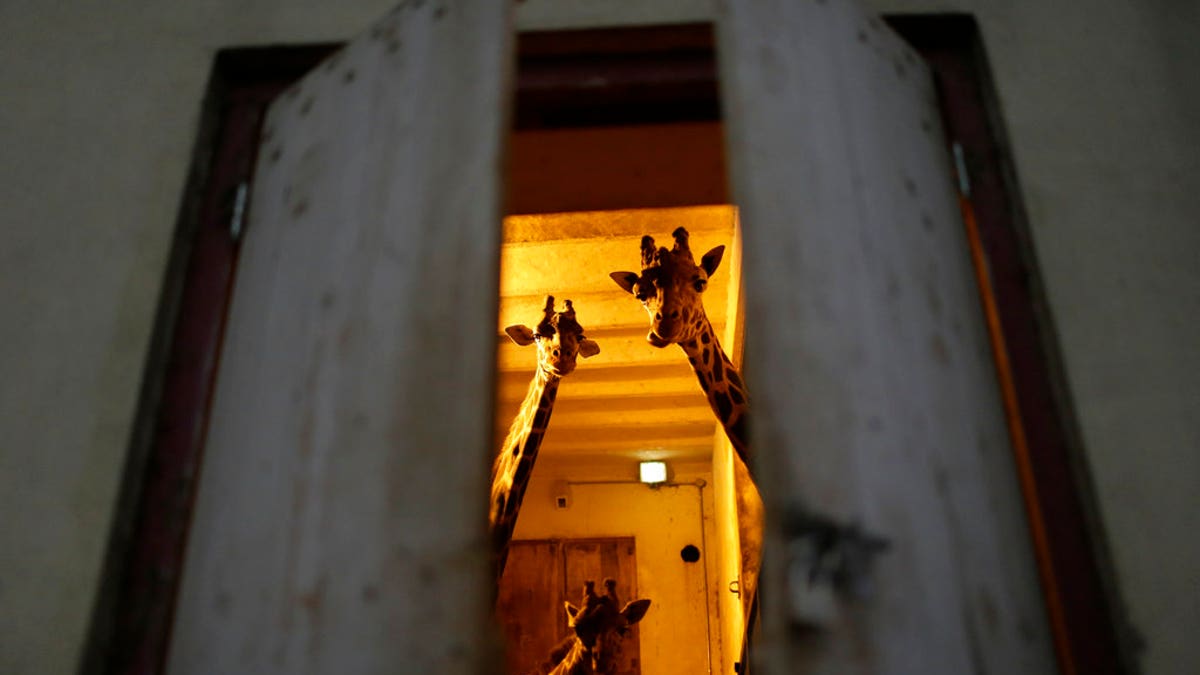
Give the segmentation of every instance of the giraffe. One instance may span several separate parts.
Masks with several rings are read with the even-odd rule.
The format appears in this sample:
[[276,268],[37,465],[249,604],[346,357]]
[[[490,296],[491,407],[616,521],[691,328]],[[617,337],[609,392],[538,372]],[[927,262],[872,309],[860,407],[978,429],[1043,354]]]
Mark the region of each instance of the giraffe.
[[571,634],[556,647],[540,671],[549,675],[613,675],[617,666],[622,639],[629,627],[641,621],[652,602],[647,599],[638,599],[630,602],[621,608],[615,589],[617,583],[611,578],[605,580],[606,594],[596,595],[594,581],[586,581],[580,608],[564,601]]
[[720,345],[704,310],[701,297],[710,276],[715,272],[723,256],[724,246],[717,246],[703,256],[700,265],[696,265],[688,243],[688,233],[682,226],[673,231],[674,249],[655,249],[653,237],[644,236],[641,241],[642,273],[614,272],[609,276],[623,289],[641,300],[653,321],[646,340],[654,347],[661,348],[677,343],[685,353],[712,408],[736,452],[749,467],[750,461],[746,430],[748,407],[746,389],[740,375]]
[[754,599],[761,562],[762,538],[762,504],[750,472],[750,449],[747,437],[748,393],[741,376],[722,348],[703,307],[702,296],[710,276],[716,271],[724,252],[724,246],[718,246],[705,253],[697,266],[689,246],[689,235],[685,228],[679,226],[672,234],[674,245],[672,249],[656,248],[652,236],[643,236],[641,242],[641,273],[622,271],[610,273],[611,278],[624,290],[640,300],[651,318],[651,327],[646,339],[655,348],[678,344],[685,354],[709,403],[738,457],[734,462],[734,469],[742,560],[741,597],[745,616],[749,616]]
[[554,404],[561,379],[575,370],[577,356],[588,358],[600,352],[597,343],[585,337],[583,328],[577,323],[572,302],[566,299],[564,312],[555,312],[554,297],[547,295],[543,311],[544,317],[533,330],[523,324],[505,327],[506,335],[519,346],[537,345],[537,368],[524,400],[496,457],[493,467],[489,519],[497,581],[502,576],[514,528],[523,498]]

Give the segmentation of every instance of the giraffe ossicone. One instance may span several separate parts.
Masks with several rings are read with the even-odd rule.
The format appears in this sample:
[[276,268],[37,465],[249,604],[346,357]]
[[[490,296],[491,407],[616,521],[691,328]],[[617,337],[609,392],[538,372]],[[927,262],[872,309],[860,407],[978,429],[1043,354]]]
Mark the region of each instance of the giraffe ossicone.
[[532,329],[524,325],[513,325],[505,328],[505,334],[519,346],[537,345],[537,368],[524,400],[513,421],[506,439],[500,447],[493,466],[489,519],[497,579],[502,575],[518,514],[552,411],[561,379],[575,370],[577,357],[588,358],[601,352],[596,342],[584,336],[584,329],[577,321],[572,301],[566,299],[563,311],[555,311],[555,297],[548,295],[545,300],[542,319]]
[[542,671],[552,675],[612,675],[617,668],[623,639],[629,627],[641,621],[651,605],[650,599],[636,599],[622,606],[617,596],[615,579],[605,579],[604,584],[606,589],[604,594],[596,594],[594,581],[586,580],[580,605],[564,602],[570,633],[552,652]]

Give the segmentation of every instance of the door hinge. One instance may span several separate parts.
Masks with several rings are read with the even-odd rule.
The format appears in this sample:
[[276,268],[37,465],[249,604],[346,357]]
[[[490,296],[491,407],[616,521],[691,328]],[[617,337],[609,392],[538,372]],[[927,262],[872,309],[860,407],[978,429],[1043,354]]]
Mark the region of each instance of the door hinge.
[[960,195],[969,198],[971,194],[971,187],[969,175],[967,169],[963,147],[958,141],[952,142],[952,151]]
[[229,231],[231,239],[235,243],[239,242],[243,232],[248,192],[248,182],[244,180],[239,182],[234,193],[229,226]]

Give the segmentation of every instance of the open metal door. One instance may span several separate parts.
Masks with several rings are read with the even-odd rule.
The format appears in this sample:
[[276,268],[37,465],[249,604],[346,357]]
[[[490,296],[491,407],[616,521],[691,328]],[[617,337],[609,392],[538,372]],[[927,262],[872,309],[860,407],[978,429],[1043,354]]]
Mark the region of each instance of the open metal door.
[[168,662],[170,673],[478,673],[489,660],[491,588],[485,532],[491,433],[503,139],[507,132],[512,40],[508,3],[446,3],[406,2],[282,95],[267,116],[217,386]]
[[[769,524],[761,599],[763,634],[751,664],[765,673],[1053,673],[1054,653],[985,328],[931,79],[916,53],[853,0],[725,0],[720,12],[719,39],[731,178],[743,222],[747,377],[755,405],[753,444]],[[889,542],[869,567],[871,541]]]

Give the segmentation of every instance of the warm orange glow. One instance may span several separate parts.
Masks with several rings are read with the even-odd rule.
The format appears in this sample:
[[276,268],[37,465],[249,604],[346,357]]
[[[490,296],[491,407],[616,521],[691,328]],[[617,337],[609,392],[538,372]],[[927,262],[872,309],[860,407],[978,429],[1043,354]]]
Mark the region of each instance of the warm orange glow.
[[[643,673],[731,672],[740,650],[744,626],[741,600],[726,589],[742,574],[732,451],[683,353],[678,347],[654,348],[645,339],[651,321],[638,301],[610,280],[611,271],[640,271],[639,244],[646,233],[668,247],[675,227],[687,227],[696,255],[722,244],[727,250],[704,295],[705,312],[733,361],[740,362],[740,249],[736,209],[729,205],[702,206],[509,216],[504,222],[499,309],[496,435],[502,440],[533,375],[536,359],[533,348],[519,348],[502,335],[503,326],[536,323],[548,293],[561,303],[570,298],[587,336],[599,344],[600,354],[582,361],[562,382],[516,529],[516,539],[560,540],[636,536],[637,592],[655,603],[640,627]],[[650,477],[662,487],[647,491],[633,467],[641,461],[670,462],[671,474]],[[680,555],[685,546],[695,546],[703,558],[688,564]]]
[[[671,230],[682,225],[690,231],[693,249],[704,251],[719,244],[731,248],[736,239],[736,209],[728,205],[705,206],[508,216],[504,221],[498,327],[497,443],[502,439],[524,395],[535,365],[533,350],[516,346],[501,334],[504,326],[536,322],[547,294],[573,301],[579,323],[602,350],[597,356],[582,361],[561,387],[539,462],[559,460],[593,462],[622,461],[628,466],[640,459],[709,461],[715,420],[688,364],[677,348],[654,349],[644,341],[650,322],[639,302],[612,282],[609,272],[639,269],[639,241],[645,233],[669,244]],[[739,266],[735,255],[728,254],[704,293],[706,312],[723,341],[729,343],[728,316],[737,316],[729,301],[737,296]],[[640,454],[645,448],[657,448],[653,458]],[[724,345],[733,354],[737,344]]]

